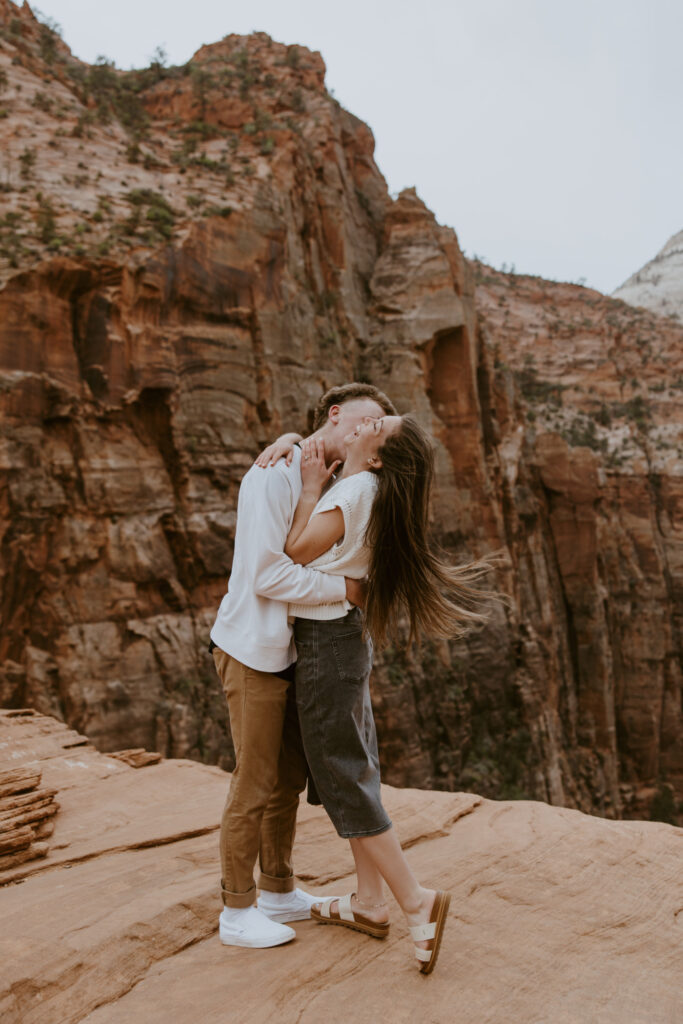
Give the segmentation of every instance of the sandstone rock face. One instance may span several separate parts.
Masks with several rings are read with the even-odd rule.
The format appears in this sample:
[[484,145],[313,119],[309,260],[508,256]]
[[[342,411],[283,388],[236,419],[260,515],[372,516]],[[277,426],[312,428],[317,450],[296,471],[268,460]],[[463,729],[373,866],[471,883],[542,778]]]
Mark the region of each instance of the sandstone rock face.
[[660,315],[683,322],[683,230],[672,236],[656,256],[633,275],[613,293],[615,297],[635,306],[644,307]]
[[[219,769],[189,761],[168,760],[137,770],[94,750],[84,737],[78,750],[62,750],[63,725],[36,714],[0,720],[0,766],[39,767],[47,784],[59,789],[62,803],[48,857],[0,875],[0,1013],[4,1024],[113,1024],[240,1020],[240,1024],[398,1020],[449,1024],[456,1018],[464,1024],[526,1024],[530,1021],[672,1024],[680,1006],[681,895],[680,884],[681,830],[665,824],[607,821],[532,801],[492,802],[470,794],[384,789],[384,798],[416,875],[426,883],[452,891],[452,905],[436,970],[428,980],[419,978],[405,924],[391,900],[392,929],[386,942],[308,921],[295,923],[296,941],[275,950],[254,951],[222,946],[218,940],[217,827],[230,778]],[[348,844],[337,837],[322,809],[301,805],[294,861],[300,878],[313,893],[343,893],[354,886]]]
[[426,643],[418,653],[389,649],[376,658],[375,701],[385,779],[399,786],[475,790],[488,797],[533,797],[611,817],[654,816],[680,822],[683,793],[681,399],[683,329],[582,288],[500,274],[463,260],[454,231],[440,226],[412,189],[392,201],[373,159],[372,133],[326,94],[321,56],[256,34],[203,47],[184,69],[153,66],[138,73],[81,64],[24,9],[0,0],[0,61],[8,76],[0,132],[5,147],[0,316],[0,703],[58,716],[104,751],[140,749],[232,767],[227,712],[205,643],[230,570],[238,483],[260,446],[286,427],[307,431],[311,408],[325,387],[360,376],[389,391],[401,411],[413,410],[436,438],[438,479],[433,521],[438,538],[455,561],[502,550],[504,563],[496,582],[510,602],[493,608],[488,626],[461,644]]
[[[505,489],[510,488],[507,523],[522,608],[528,609],[523,626],[529,665],[544,666],[546,693],[556,694],[558,715],[549,732],[566,737],[557,747],[558,778],[567,778],[563,749],[574,764],[573,777],[599,796],[604,814],[644,815],[655,796],[646,760],[657,750],[658,804],[671,802],[670,786],[680,788],[681,744],[670,724],[679,719],[681,619],[681,516],[683,457],[681,430],[682,335],[679,327],[585,289],[500,274],[478,265],[477,302],[485,341],[498,367],[498,380],[518,389],[522,422],[512,422],[506,404],[499,405],[495,423],[504,435],[499,450]],[[533,703],[538,683],[521,685],[525,702]],[[541,714],[549,721],[547,695]]]

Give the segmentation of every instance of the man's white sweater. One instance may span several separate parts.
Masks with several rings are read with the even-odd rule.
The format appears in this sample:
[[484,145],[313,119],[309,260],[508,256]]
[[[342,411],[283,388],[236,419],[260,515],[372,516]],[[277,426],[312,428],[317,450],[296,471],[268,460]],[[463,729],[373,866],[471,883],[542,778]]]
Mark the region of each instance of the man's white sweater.
[[300,448],[295,447],[292,463],[288,468],[283,459],[266,469],[254,466],[247,472],[240,486],[233,562],[228,591],[221,603],[211,634],[212,641],[228,654],[249,667],[266,672],[281,672],[297,659],[291,627],[288,621],[288,604],[317,605],[345,600],[345,578],[294,564],[283,550],[301,491]]

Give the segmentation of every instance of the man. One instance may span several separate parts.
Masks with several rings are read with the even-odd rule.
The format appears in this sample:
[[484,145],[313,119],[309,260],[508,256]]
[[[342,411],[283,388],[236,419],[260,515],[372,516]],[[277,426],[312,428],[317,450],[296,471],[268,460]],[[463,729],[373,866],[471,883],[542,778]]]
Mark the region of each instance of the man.
[[[224,944],[261,948],[288,942],[296,935],[284,922],[306,919],[316,898],[295,886],[291,858],[299,796],[305,786],[307,773],[293,691],[295,648],[287,616],[289,602],[316,605],[345,599],[359,605],[363,600],[360,581],[337,577],[294,564],[283,552],[301,490],[300,449],[296,447],[290,463],[280,460],[270,469],[253,466],[241,481],[233,562],[228,591],[221,604],[211,633],[214,661],[227,698],[236,762],[222,819],[220,839],[223,909],[220,918],[219,936]],[[344,438],[365,420],[396,413],[391,401],[372,385],[353,383],[327,391],[317,406],[312,437],[323,441],[328,466],[345,458]],[[257,902],[252,868],[259,857],[261,895]]]

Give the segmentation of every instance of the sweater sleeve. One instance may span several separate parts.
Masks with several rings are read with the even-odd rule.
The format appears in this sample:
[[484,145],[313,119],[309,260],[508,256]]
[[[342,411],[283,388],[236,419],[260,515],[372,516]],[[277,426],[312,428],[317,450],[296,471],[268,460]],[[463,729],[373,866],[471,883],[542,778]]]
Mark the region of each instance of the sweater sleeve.
[[251,550],[254,561],[253,568],[254,589],[256,594],[269,599],[314,606],[321,604],[344,601],[346,592],[345,577],[330,575],[308,567],[295,564],[283,551],[290,525],[292,496],[290,485],[283,471],[273,468],[261,470],[259,500],[253,503],[249,509],[250,516],[249,531],[252,538]]

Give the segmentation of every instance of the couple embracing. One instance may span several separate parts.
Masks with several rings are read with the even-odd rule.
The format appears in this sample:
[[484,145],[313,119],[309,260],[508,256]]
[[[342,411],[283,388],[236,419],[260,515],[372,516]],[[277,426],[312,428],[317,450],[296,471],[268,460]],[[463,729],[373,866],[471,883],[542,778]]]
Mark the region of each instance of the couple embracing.
[[[433,451],[429,437],[411,416],[399,416],[388,397],[371,385],[354,383],[328,390],[316,407],[313,435],[299,443],[298,435],[286,435],[264,452],[244,478],[240,488],[233,564],[229,585],[210,635],[214,661],[227,698],[236,763],[221,823],[220,841],[223,907],[219,927],[222,943],[255,948],[279,945],[296,937],[287,922],[305,919],[352,928],[382,940],[390,928],[383,883],[391,890],[406,918],[420,971],[430,973],[436,963],[450,898],[448,893],[423,887],[413,875],[381,800],[378,750],[369,689],[373,642],[381,644],[400,618],[408,624],[410,640],[422,633],[451,638],[485,616],[475,608],[479,593],[473,585],[488,567],[480,562],[456,569],[442,563],[427,541],[429,495],[433,477]],[[298,801],[308,779],[310,800],[322,803],[339,835],[349,840],[358,874],[355,893],[322,900],[295,887],[292,858]],[[252,870],[259,859],[258,899]]]

